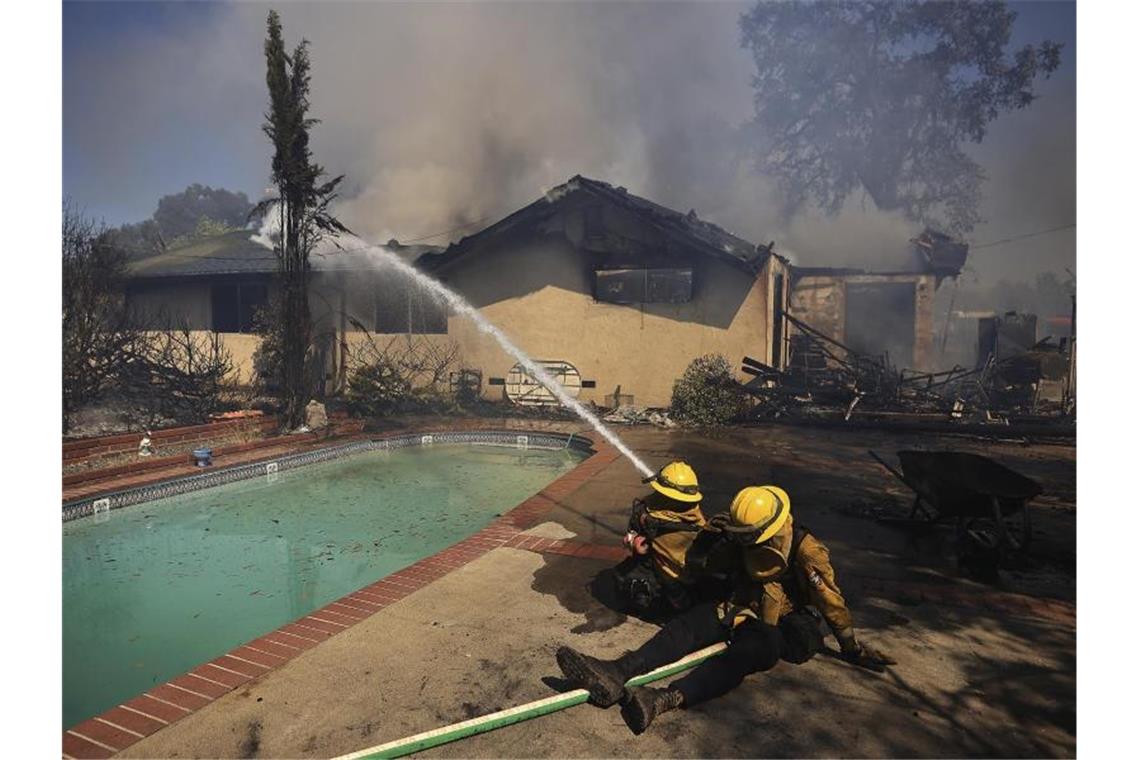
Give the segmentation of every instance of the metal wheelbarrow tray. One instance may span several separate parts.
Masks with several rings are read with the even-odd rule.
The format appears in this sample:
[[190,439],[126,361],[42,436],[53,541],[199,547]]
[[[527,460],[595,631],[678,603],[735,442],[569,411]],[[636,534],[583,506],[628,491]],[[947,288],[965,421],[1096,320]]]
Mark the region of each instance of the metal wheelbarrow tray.
[[1028,544],[1031,535],[1028,502],[1043,492],[1039,483],[984,456],[967,452],[906,450],[897,452],[902,472],[893,467],[871,450],[870,455],[916,493],[909,519],[932,522],[955,519],[961,530],[971,530],[981,523],[992,525],[1001,542],[1018,552]]

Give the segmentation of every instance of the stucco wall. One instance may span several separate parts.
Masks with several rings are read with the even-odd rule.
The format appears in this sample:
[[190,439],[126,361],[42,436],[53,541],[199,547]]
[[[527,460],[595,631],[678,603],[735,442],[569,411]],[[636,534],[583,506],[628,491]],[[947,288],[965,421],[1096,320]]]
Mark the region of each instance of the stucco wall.
[[[772,355],[770,305],[773,269],[782,269],[782,263],[772,258],[757,278],[739,268],[702,255],[693,257],[693,300],[684,304],[657,303],[625,305],[595,302],[593,295],[593,260],[560,234],[476,253],[447,270],[444,280],[466,297],[523,350],[535,359],[566,361],[576,366],[583,380],[596,382],[596,388],[582,388],[580,399],[601,403],[618,389],[640,406],[668,406],[673,384],[692,360],[704,354],[721,353],[737,370],[743,355],[765,360]],[[335,364],[340,362],[339,335],[344,335],[349,354],[370,339],[383,346],[395,337],[363,333],[351,323],[354,319],[370,331],[375,327],[374,290],[377,276],[366,273],[321,274],[312,281],[310,304],[315,329],[338,332]],[[483,393],[486,398],[501,399],[504,388],[487,384],[490,377],[506,377],[515,361],[468,319],[452,315],[448,320],[448,334],[415,336],[417,340],[440,346],[454,344],[459,350],[459,367],[482,371]],[[151,291],[138,297],[185,305],[186,313],[197,309],[197,325],[209,329],[210,286],[185,283]],[[259,340],[253,335],[222,334],[244,384],[253,380],[252,356]]]
[[[694,261],[693,298],[689,303],[624,305],[594,302],[591,264],[566,239],[552,237],[475,255],[446,272],[446,282],[468,298],[521,348],[535,359],[568,361],[578,369],[583,379],[596,381],[596,388],[583,388],[581,398],[601,403],[618,388],[641,406],[668,406],[674,382],[694,358],[709,353],[723,353],[736,368],[744,355],[763,356],[769,355],[768,279],[754,278],[739,269],[707,258]],[[466,319],[452,316],[448,337],[459,345],[465,366],[483,371],[485,396],[495,397],[502,389],[485,385],[488,377],[505,377],[515,361]]]

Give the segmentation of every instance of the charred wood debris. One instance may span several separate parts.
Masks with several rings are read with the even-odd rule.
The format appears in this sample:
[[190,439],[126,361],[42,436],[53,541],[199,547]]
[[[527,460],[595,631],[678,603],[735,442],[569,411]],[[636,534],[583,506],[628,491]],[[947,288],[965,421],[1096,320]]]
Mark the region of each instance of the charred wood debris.
[[1021,353],[999,358],[992,353],[975,368],[956,366],[936,373],[896,367],[887,354],[875,356],[860,353],[785,312],[782,316],[795,333],[789,336],[789,359],[783,371],[747,356],[742,359],[742,372],[753,377],[741,387],[754,401],[751,416],[754,420],[907,422],[934,421],[973,427],[1023,425],[1046,427],[1061,431],[1071,428],[1075,419],[1075,401],[1067,390],[1059,400],[1041,398],[1042,379],[1054,376],[1069,363],[1064,338],[1058,344],[1050,335]]

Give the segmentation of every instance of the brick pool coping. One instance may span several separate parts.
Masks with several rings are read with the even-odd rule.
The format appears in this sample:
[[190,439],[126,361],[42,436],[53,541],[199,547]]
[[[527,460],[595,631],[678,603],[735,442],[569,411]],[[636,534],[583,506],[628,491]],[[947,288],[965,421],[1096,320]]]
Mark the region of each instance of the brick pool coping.
[[612,445],[592,441],[595,453],[535,494],[496,519],[485,528],[439,552],[391,574],[149,690],[63,732],[62,749],[64,758],[107,758],[200,709],[233,690],[263,676],[326,639],[362,621],[494,549],[505,547],[604,559],[620,558],[625,553],[619,548],[523,535],[557,504],[621,455]]
[[[452,432],[479,432],[490,431],[563,435],[572,434],[593,444],[593,439],[577,425],[564,423],[545,424],[541,421],[509,418],[457,418],[433,422],[429,425],[403,424],[383,431],[367,431],[359,421],[336,418],[330,430],[324,433],[288,434],[215,449],[213,458],[216,469],[269,461],[285,455],[353,442],[410,434],[440,434]],[[154,484],[185,476],[199,474],[203,471],[192,464],[188,454],[139,460],[130,464],[64,475],[62,498],[64,504],[88,498],[102,497],[126,489]]]
[[[616,562],[628,556],[620,546],[593,544],[571,539],[551,539],[525,534],[565,498],[621,455],[612,446],[575,434],[594,443],[595,454],[473,535],[281,627],[69,729],[63,732],[63,756],[73,758],[107,758],[280,666],[333,635],[348,628],[497,548],[512,548],[540,553]],[[955,583],[917,582],[849,574],[848,580],[865,594],[888,594],[931,603],[1045,620],[1057,624],[1075,627],[1075,605],[1069,602],[989,589],[964,588]],[[345,436],[336,443],[370,436]]]

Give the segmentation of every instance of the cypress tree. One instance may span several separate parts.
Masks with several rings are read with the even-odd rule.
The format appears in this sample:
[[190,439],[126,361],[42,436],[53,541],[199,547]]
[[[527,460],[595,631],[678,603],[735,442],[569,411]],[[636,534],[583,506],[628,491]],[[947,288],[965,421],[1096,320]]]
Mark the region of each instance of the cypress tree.
[[281,348],[280,377],[285,398],[285,425],[292,430],[303,422],[304,410],[312,391],[305,361],[310,354],[312,329],[308,298],[309,256],[316,244],[328,233],[347,232],[347,228],[332,216],[328,209],[343,175],[322,183],[325,169],[313,161],[309,143],[309,129],[320,121],[308,117],[309,104],[310,66],[307,40],[302,40],[290,55],[286,53],[279,15],[271,9],[268,16],[265,46],[269,107],[262,129],[274,146],[271,177],[278,195],[258,203],[252,215],[263,217],[271,212],[277,216],[279,233],[275,245],[281,289],[280,310],[274,325]]

